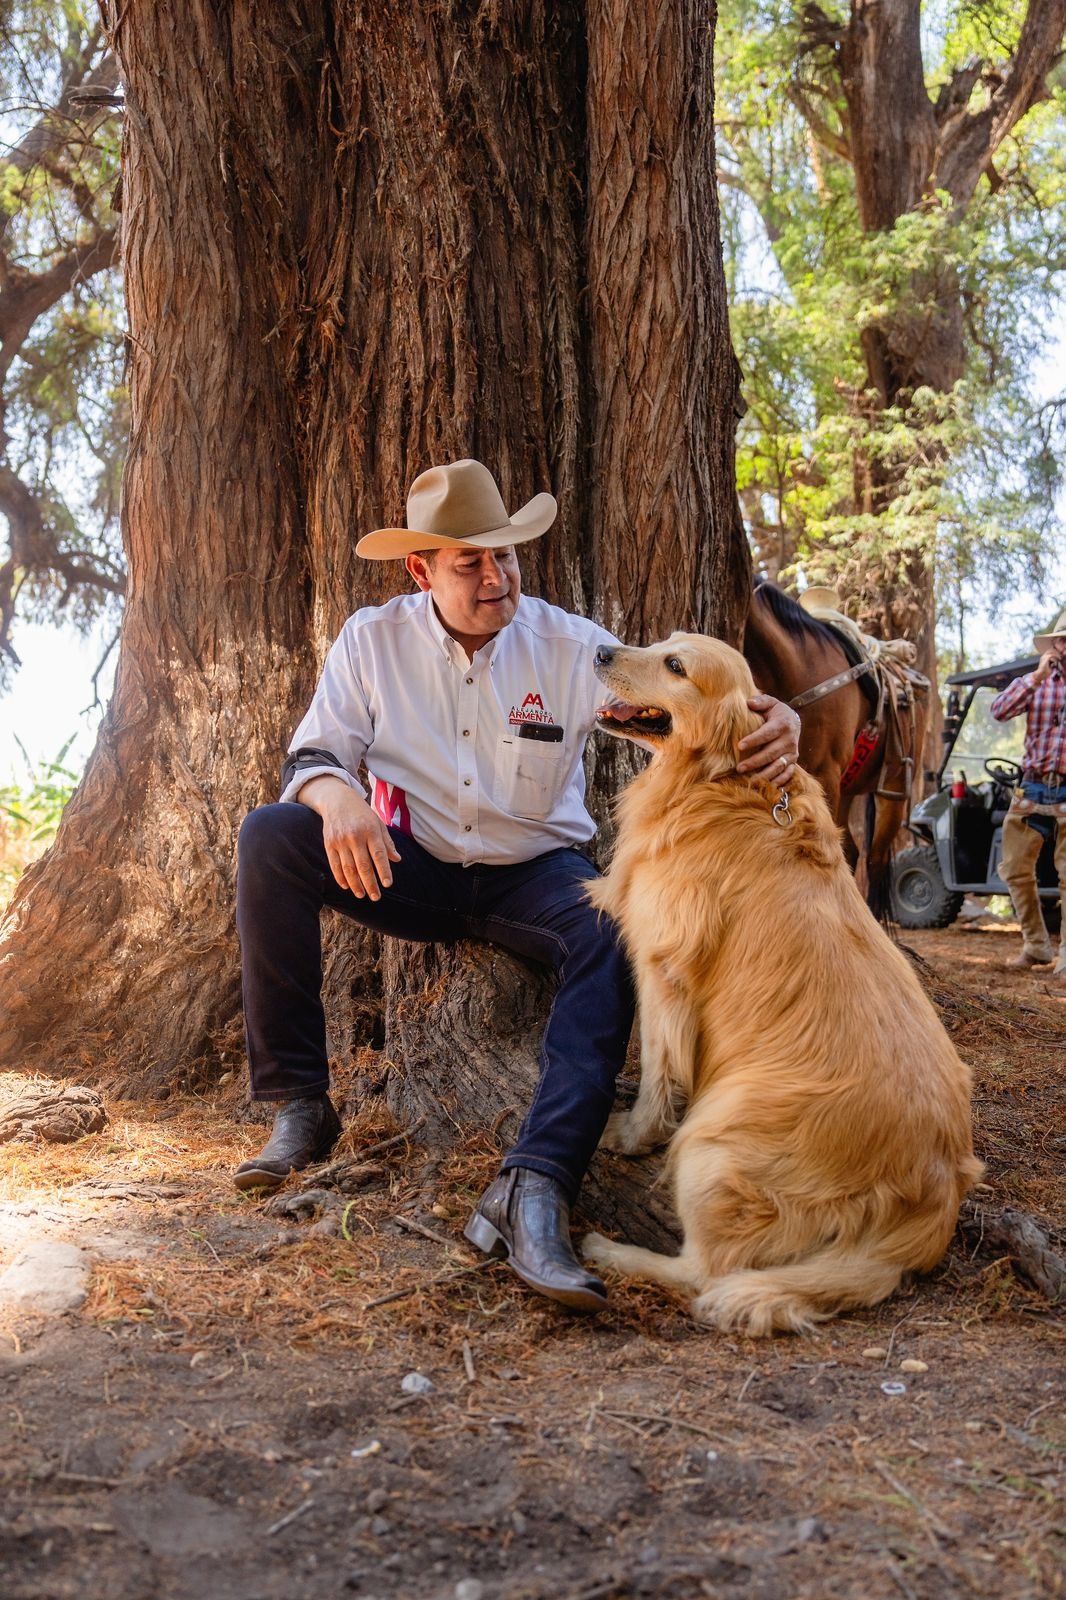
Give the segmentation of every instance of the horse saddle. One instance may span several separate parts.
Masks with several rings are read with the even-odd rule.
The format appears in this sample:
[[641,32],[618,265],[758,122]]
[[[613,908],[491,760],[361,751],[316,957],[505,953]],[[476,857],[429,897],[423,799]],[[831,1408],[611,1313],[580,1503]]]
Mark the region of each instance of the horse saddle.
[[911,708],[915,695],[927,693],[931,687],[930,680],[916,668],[917,647],[905,638],[881,640],[865,633],[841,609],[835,591],[821,587],[811,587],[799,599],[800,606],[817,620],[827,625],[836,633],[851,664],[847,672],[819,684],[792,702],[794,709],[858,677],[879,719],[886,701],[893,702],[902,710]]
[[842,776],[842,791],[855,785],[879,745],[883,747],[878,794],[891,799],[909,799],[914,770],[919,759],[915,699],[929,694],[930,680],[916,668],[917,651],[915,645],[907,639],[879,640],[862,632],[840,609],[836,592],[821,588],[807,589],[798,602],[812,617],[833,629],[850,664],[848,668],[797,696],[789,704],[797,710],[851,681],[859,680],[870,704],[870,720],[859,732],[853,754]]

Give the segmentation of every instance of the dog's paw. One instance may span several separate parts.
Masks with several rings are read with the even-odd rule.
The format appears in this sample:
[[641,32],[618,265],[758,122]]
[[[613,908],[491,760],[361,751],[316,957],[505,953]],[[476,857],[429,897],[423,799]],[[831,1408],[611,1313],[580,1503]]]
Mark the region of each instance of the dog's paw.
[[625,1112],[615,1112],[610,1115],[607,1124],[600,1141],[600,1148],[611,1151],[624,1152],[627,1148],[624,1141],[626,1125],[630,1122],[629,1114]]
[[614,1254],[617,1248],[614,1242],[595,1232],[590,1232],[581,1239],[579,1247],[582,1258],[589,1264],[600,1267],[610,1267],[614,1265]]
[[627,1155],[635,1155],[644,1154],[654,1148],[654,1143],[643,1137],[630,1112],[616,1112],[611,1114],[600,1142],[600,1148]]

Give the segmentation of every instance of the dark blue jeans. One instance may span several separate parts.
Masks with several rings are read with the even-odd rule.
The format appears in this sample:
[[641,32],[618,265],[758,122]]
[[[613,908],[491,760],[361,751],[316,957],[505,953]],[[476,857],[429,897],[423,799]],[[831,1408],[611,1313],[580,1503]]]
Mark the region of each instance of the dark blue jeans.
[[376,903],[338,887],[326,858],[319,815],[297,802],[258,807],[243,823],[238,846],[237,913],[241,947],[245,1020],[253,1099],[279,1101],[324,1093],[329,1083],[322,1001],[320,910],[327,905],[376,931],[407,940],[450,943],[469,937],[497,944],[554,972],[559,983],[541,1046],[541,1072],[534,1100],[503,1167],[523,1166],[559,1178],[573,1198],[602,1133],[613,1102],[615,1079],[624,1061],[635,1005],[630,972],[613,923],[588,904],[583,887],[597,872],[578,852],[564,847],[518,865],[465,867],[438,861],[407,835],[390,830],[401,861],[392,864],[393,884]]

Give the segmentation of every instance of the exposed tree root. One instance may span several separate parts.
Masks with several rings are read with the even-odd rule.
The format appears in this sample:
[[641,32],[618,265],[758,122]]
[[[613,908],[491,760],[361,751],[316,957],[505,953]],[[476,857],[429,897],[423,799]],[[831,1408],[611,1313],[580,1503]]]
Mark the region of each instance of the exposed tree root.
[[1031,1214],[1008,1207],[992,1210],[969,1200],[963,1204],[958,1227],[959,1236],[974,1250],[1008,1255],[1015,1271],[1055,1305],[1066,1303],[1066,1260],[1055,1248],[1047,1231]]
[[102,1099],[94,1090],[80,1085],[43,1081],[22,1088],[16,1097],[0,1107],[0,1145],[10,1140],[26,1142],[40,1138],[55,1143],[70,1143],[105,1126],[108,1120]]

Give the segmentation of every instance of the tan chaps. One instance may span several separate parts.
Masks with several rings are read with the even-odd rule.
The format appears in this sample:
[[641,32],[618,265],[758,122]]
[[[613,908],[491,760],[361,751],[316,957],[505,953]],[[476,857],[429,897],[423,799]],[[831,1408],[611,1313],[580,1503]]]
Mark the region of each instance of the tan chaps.
[[[1022,930],[1025,953],[1049,959],[1050,943],[1041,909],[1036,876],[1036,866],[1044,841],[1043,835],[1029,825],[1026,818],[1008,813],[1003,825],[1000,875],[1008,886],[1013,907]],[[1066,822],[1058,821],[1056,825],[1054,858],[1060,889],[1060,901],[1066,905]],[[1060,952],[1066,955],[1066,929],[1061,936]]]

